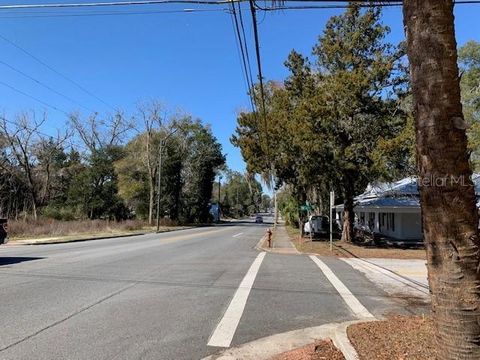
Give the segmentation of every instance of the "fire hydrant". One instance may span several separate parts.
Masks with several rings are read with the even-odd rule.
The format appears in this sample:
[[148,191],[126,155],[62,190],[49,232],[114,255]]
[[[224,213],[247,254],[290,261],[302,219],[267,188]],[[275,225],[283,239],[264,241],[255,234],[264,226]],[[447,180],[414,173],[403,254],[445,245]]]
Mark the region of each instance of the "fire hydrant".
[[270,228],[269,228],[266,230],[266,234],[268,243],[268,247],[271,248],[272,248],[272,232]]

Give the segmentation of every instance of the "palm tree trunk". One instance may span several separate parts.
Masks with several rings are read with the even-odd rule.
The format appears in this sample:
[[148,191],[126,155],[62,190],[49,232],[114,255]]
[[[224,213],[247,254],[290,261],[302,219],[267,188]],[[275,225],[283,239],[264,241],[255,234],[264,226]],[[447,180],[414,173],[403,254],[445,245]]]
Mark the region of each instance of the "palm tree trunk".
[[424,239],[427,252],[429,285],[432,297],[432,308],[435,325],[435,332],[439,359],[480,359],[480,244],[478,234],[478,219],[475,194],[471,176],[460,94],[452,0],[404,0],[404,21],[407,32],[408,50],[414,99],[414,107],[416,126],[417,160],[419,171],[419,183]]

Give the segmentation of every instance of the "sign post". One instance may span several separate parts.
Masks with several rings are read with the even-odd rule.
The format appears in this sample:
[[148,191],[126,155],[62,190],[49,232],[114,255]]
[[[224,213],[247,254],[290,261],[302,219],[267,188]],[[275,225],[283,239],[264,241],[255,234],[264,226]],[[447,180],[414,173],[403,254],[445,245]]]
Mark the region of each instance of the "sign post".
[[330,226],[330,232],[329,230],[330,236],[330,251],[333,251],[333,220],[334,222],[333,215],[333,209],[335,200],[335,196],[334,191],[331,191],[330,194],[330,222],[329,220]]

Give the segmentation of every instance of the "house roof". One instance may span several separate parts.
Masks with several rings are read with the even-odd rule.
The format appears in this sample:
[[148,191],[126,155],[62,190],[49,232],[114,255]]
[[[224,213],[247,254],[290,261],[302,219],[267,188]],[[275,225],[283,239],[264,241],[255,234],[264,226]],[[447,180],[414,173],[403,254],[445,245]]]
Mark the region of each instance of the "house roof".
[[363,199],[356,202],[356,207],[386,207],[391,208],[404,207],[408,207],[415,208],[420,206],[419,199],[418,197],[408,196],[403,197],[383,197],[379,198]]
[[[355,198],[355,205],[361,207],[374,207],[405,208],[420,208],[418,185],[418,179],[415,177],[408,177],[398,181],[389,183],[379,182],[367,185],[365,192]],[[472,179],[475,188],[475,192],[479,200],[476,206],[480,208],[480,174],[473,174]],[[343,205],[337,205],[336,208],[343,208]]]
[[366,189],[364,193],[358,196],[357,199],[374,198],[382,197],[390,195],[390,196],[399,195],[403,196],[408,195],[414,195],[418,196],[418,192],[417,179],[414,177],[408,177],[401,180],[395,182],[389,183],[384,183],[380,182],[373,184],[369,184]]

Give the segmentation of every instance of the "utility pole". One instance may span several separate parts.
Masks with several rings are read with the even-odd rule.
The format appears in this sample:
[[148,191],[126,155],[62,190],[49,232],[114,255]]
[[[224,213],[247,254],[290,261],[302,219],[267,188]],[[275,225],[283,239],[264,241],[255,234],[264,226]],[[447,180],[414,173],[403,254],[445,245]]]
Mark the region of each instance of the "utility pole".
[[222,177],[223,176],[219,175],[218,186],[218,220],[220,223],[220,218],[221,214],[220,205],[221,187],[221,181]]
[[274,228],[276,228],[278,220],[278,209],[277,196],[277,192],[275,188],[274,188],[273,192],[274,198]]
[[160,224],[160,206],[161,190],[162,160],[163,140],[160,141],[159,152],[158,172],[157,187],[157,202],[156,223],[156,231],[159,232]]
[[162,168],[162,156],[163,148],[165,145],[169,137],[173,135],[178,129],[179,128],[176,128],[169,133],[162,139],[160,140],[159,151],[158,171],[157,188],[157,201],[156,224],[156,231],[159,232],[160,228],[160,208],[161,190]]
[[332,191],[330,193],[330,206],[329,223],[330,227],[329,231],[330,235],[330,251],[333,251],[333,223],[334,219],[333,216],[333,212],[335,201],[335,193],[336,192]]

